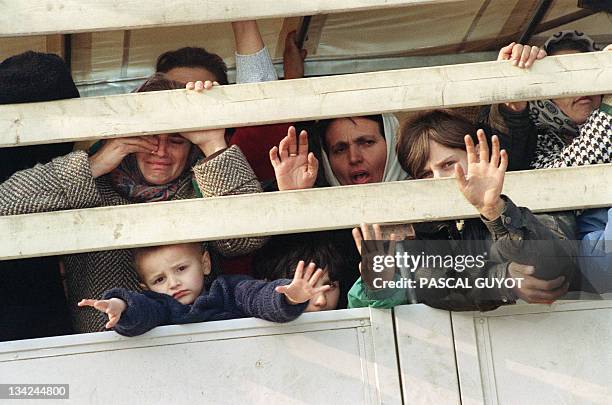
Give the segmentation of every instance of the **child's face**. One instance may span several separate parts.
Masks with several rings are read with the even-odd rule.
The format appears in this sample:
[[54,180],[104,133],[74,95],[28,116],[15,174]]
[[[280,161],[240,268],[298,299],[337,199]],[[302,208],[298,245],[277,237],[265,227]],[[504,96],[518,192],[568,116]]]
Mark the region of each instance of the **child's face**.
[[340,295],[339,283],[337,281],[333,282],[330,281],[328,270],[325,270],[323,276],[318,281],[315,287],[320,287],[326,285],[331,285],[331,289],[323,293],[319,293],[309,300],[307,307],[304,312],[316,312],[320,311],[333,310],[337,308]]
[[210,273],[211,267],[208,252],[202,253],[199,244],[181,244],[164,246],[144,254],[138,259],[139,273],[143,282],[142,287],[155,292],[170,295],[184,305],[192,304],[204,289],[204,277]]

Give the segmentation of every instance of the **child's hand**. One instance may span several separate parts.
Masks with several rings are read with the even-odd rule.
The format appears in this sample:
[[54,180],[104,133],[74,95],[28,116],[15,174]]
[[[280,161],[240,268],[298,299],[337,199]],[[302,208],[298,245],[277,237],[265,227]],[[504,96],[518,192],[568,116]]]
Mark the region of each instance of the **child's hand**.
[[504,149],[500,151],[499,140],[497,136],[492,136],[492,152],[489,159],[489,150],[484,131],[479,129],[477,133],[479,144],[479,156],[477,156],[472,138],[468,135],[464,136],[467,153],[467,177],[460,163],[455,165],[455,175],[459,188],[465,197],[479,212],[482,216],[489,220],[493,220],[499,217],[503,211],[505,205],[500,196],[503,186],[505,174],[508,163],[508,156]]
[[292,125],[288,130],[287,136],[281,140],[278,147],[274,146],[269,152],[270,161],[274,169],[279,191],[311,188],[314,184],[317,176],[318,168],[318,161],[312,152],[308,153],[308,136],[306,131],[301,131],[298,142],[295,129]]
[[275,291],[285,295],[287,300],[291,305],[295,305],[306,302],[316,295],[320,293],[328,291],[331,287],[330,285],[326,285],[319,287],[315,287],[318,281],[322,276],[324,271],[320,268],[315,271],[315,263],[310,263],[304,273],[304,261],[300,261],[297,266],[292,282],[288,285],[275,287]]
[[119,320],[122,313],[127,308],[127,304],[122,300],[118,298],[112,298],[108,300],[104,300],[82,299],[77,305],[80,307],[89,306],[107,314],[109,319],[105,326],[108,329],[112,328],[116,325]]

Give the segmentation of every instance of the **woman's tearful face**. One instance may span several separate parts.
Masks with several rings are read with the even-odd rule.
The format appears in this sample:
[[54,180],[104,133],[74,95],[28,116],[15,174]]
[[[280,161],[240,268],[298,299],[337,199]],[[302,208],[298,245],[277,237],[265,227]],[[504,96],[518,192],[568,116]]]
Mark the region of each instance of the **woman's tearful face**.
[[155,185],[161,185],[166,184],[176,179],[183,173],[189,154],[192,145],[189,141],[178,134],[161,134],[153,137],[157,140],[158,146],[156,151],[152,153],[139,152],[135,154],[138,166],[143,176],[148,183]]

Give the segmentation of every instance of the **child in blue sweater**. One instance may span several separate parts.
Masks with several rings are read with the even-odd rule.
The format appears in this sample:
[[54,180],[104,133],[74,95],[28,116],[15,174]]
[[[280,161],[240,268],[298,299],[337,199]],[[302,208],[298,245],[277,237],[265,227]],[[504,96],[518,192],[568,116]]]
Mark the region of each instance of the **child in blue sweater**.
[[135,253],[135,265],[144,291],[141,293],[120,288],[114,288],[104,293],[102,300],[84,299],[79,302],[79,306],[90,306],[108,315],[109,319],[106,326],[125,336],[134,336],[142,334],[160,325],[189,323],[249,317],[256,317],[277,322],[289,322],[306,310],[309,300],[316,295],[329,290],[331,286],[317,284],[323,273],[323,269],[315,269],[314,262],[305,267],[303,260],[298,264],[293,279],[280,279],[269,282],[255,279],[244,275],[220,275],[212,283],[209,290],[205,290],[205,278],[211,274],[211,261],[209,253],[203,249],[200,242],[137,249]]

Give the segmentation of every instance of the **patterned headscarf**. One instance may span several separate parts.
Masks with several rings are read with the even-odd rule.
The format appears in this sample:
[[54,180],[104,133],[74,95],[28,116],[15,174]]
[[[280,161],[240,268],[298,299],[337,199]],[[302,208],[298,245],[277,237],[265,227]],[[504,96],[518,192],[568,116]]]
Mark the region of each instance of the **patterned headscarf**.
[[124,158],[118,167],[111,172],[111,178],[114,189],[125,198],[134,202],[151,202],[171,200],[179,189],[191,182],[191,167],[199,160],[203,157],[200,149],[192,145],[183,170],[180,176],[166,184],[160,185],[153,185],[147,182],[141,172],[138,166],[135,155],[133,153]]
[[[553,132],[559,136],[568,135],[572,137],[576,136],[579,130],[578,126],[551,100],[538,100],[529,102],[529,115],[532,122],[543,132]],[[551,49],[556,44],[562,41],[570,41],[574,42],[589,52],[598,51],[599,49],[591,38],[585,34],[581,32],[573,30],[567,30],[556,33],[546,41],[543,48],[549,53]]]

